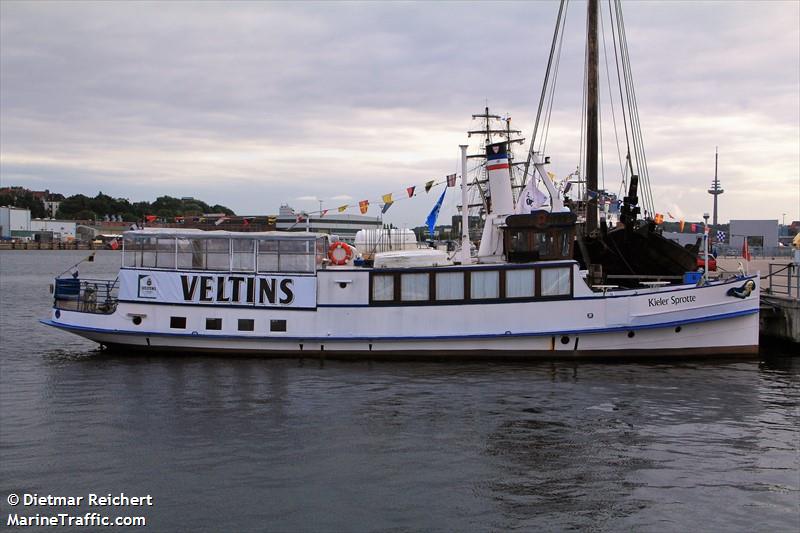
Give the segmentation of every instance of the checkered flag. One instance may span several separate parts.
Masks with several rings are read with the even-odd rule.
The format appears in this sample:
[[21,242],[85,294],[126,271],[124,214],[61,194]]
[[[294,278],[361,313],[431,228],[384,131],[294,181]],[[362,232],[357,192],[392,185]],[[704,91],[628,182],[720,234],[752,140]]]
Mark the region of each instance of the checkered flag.
[[718,242],[725,242],[726,237],[726,233],[724,231],[718,230],[716,233],[716,237]]

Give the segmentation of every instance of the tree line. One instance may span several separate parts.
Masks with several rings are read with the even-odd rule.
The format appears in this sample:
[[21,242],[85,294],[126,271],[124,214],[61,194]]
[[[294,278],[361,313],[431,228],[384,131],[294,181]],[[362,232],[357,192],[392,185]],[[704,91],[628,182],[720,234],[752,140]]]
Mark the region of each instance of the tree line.
[[[139,221],[150,215],[170,221],[179,216],[187,217],[198,216],[208,213],[223,213],[229,216],[235,216],[234,210],[218,204],[210,205],[203,201],[192,198],[176,198],[168,196],[160,196],[153,202],[144,201],[132,202],[124,198],[114,198],[100,192],[94,197],[79,194],[68,197],[61,201],[55,217],[60,219],[77,220],[94,220],[115,219],[125,221]],[[41,218],[45,216],[45,208],[42,200],[34,198],[29,191],[23,194],[9,195],[0,195],[0,204],[30,209],[32,218]]]

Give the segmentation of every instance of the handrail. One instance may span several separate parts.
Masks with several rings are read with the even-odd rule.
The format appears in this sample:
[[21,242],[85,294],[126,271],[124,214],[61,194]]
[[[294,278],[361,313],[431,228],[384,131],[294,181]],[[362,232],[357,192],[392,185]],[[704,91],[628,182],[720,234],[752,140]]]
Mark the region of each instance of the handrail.
[[800,299],[800,265],[793,263],[783,264],[775,263],[768,264],[769,274],[764,278],[769,279],[769,287],[764,290],[768,294],[783,295],[795,298]]
[[68,278],[57,278],[55,281],[54,290],[55,308],[88,313],[109,314],[115,312],[118,301],[118,279],[111,280]]

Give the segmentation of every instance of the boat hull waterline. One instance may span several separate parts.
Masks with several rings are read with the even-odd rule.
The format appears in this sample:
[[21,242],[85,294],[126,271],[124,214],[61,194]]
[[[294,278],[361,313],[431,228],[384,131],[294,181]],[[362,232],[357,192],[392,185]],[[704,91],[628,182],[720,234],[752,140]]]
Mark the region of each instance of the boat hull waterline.
[[[243,306],[198,305],[121,301],[113,314],[91,314],[57,308],[43,323],[84,337],[107,347],[164,352],[249,354],[271,356],[400,357],[553,357],[748,354],[758,353],[758,275],[700,286],[690,285],[626,291],[556,300],[452,305],[429,303],[422,305],[374,306],[367,303],[338,304],[324,303],[328,285],[335,285],[343,271],[318,272],[318,302],[316,308],[292,310]],[[208,316],[221,318],[223,324],[236,324],[240,320],[253,320],[255,331],[205,331],[202,325]],[[186,316],[187,329],[177,332],[154,324],[169,324],[169,316]],[[742,299],[730,293],[750,281],[755,284],[752,294]],[[287,320],[286,332],[264,332],[271,320]],[[347,286],[359,285],[360,272],[346,272],[354,281]],[[143,317],[138,326],[131,323],[131,317]]]

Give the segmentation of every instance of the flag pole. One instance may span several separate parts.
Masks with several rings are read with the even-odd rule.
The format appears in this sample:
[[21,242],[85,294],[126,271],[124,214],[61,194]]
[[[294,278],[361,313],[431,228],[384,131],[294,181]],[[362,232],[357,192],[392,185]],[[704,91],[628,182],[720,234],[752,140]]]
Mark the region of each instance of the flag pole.
[[471,264],[470,243],[469,236],[468,203],[467,168],[467,153],[468,145],[460,145],[461,153],[461,172],[462,206],[461,213],[462,217],[461,240],[461,264]]
[[708,282],[708,270],[709,266],[708,247],[709,233],[708,220],[709,216],[708,212],[703,214],[704,222],[704,237],[703,241],[704,247],[704,258],[703,281],[703,285],[706,285]]

